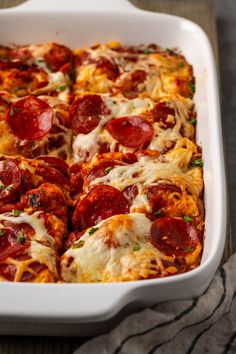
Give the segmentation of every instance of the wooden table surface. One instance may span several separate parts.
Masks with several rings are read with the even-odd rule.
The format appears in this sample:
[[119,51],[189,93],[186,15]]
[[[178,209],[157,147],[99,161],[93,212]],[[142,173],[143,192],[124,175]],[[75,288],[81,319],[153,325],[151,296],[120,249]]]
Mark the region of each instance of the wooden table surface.
[[[219,69],[219,63],[216,24],[213,9],[210,1],[176,0],[130,0],[136,6],[147,10],[161,12],[178,15],[192,20],[200,25],[204,29],[211,41],[215,55],[218,69]],[[68,337],[64,338],[44,337],[32,337],[2,336],[0,338],[0,354],[71,354],[73,350],[87,340],[86,338],[72,338]],[[232,243],[231,234],[229,230],[224,254],[223,261],[227,259],[232,253]],[[0,0],[0,8],[4,8],[14,6],[25,1],[22,0]],[[94,354],[98,353],[90,353]]]

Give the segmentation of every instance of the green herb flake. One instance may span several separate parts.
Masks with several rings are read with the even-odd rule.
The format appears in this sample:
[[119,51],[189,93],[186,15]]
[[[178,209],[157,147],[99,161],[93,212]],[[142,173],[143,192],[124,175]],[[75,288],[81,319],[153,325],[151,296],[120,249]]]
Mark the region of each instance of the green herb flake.
[[183,62],[182,62],[181,63],[180,62],[178,66],[180,67],[178,68],[184,68],[185,66]]
[[40,206],[39,197],[37,194],[33,194],[33,193],[29,195],[29,200],[30,206],[35,207],[36,207]]
[[140,244],[136,243],[134,247],[133,246],[133,251],[139,251],[141,248]]
[[97,227],[92,227],[89,231],[89,233],[88,231],[89,235],[91,235],[96,232],[99,228]]
[[19,86],[17,89],[17,91],[24,90],[26,88],[23,86]]
[[197,124],[197,120],[196,119],[192,119],[191,121],[190,119],[190,124],[191,124],[195,126]]
[[72,248],[75,249],[77,249],[83,247],[83,246],[85,243],[85,241],[84,240],[80,240],[78,243],[74,244]]
[[162,215],[162,210],[160,209],[154,213],[154,216],[157,217]]
[[22,244],[25,240],[26,239],[24,233],[22,232],[18,235],[17,239],[17,243],[20,244]]
[[169,54],[173,55],[174,54],[175,54],[174,50],[169,48],[166,48],[166,51],[170,53]]
[[29,59],[29,56],[24,56],[20,59],[25,62],[26,61]]
[[0,236],[3,236],[5,233],[6,232],[2,229],[0,229]]
[[183,217],[184,221],[188,222],[192,222],[194,220],[189,216],[185,216]]
[[149,49],[144,49],[144,52],[143,53],[147,55],[152,53],[151,52]]
[[201,159],[197,159],[192,161],[192,166],[196,167],[200,166],[201,168],[203,165],[203,161]]
[[63,85],[59,87],[59,90],[63,92],[64,91],[68,88],[67,87],[66,85]]
[[0,190],[5,190],[5,185],[2,183],[0,183]]
[[10,115],[11,117],[15,115],[14,114],[21,111],[21,108],[17,107],[12,107],[10,111]]
[[13,216],[18,216],[22,213],[21,212],[20,210],[15,209],[13,210],[12,211]]
[[191,90],[194,95],[195,92],[195,84],[192,82],[189,83],[190,90]]
[[104,172],[107,174],[114,168],[112,166],[108,166],[110,167],[105,168]]
[[193,252],[194,249],[190,247],[189,248],[185,248],[185,252]]
[[43,59],[39,59],[38,62],[41,63],[45,63],[45,60]]
[[5,187],[5,190],[10,191],[13,189],[13,185],[9,185]]

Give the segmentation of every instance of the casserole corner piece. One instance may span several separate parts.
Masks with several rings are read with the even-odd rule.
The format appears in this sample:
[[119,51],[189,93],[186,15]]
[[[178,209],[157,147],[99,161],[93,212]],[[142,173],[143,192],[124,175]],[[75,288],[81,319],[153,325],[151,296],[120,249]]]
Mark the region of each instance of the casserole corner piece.
[[136,8],[126,0],[112,1],[108,0],[92,1],[79,0],[57,1],[56,9],[54,1],[30,0],[20,6],[0,11],[0,24],[2,36],[0,40],[1,45],[7,46],[45,43],[51,41],[67,45],[71,48],[81,47],[99,42],[106,43],[117,40],[128,45],[137,45],[141,43],[156,43],[164,48],[177,48],[193,67],[196,84],[196,91],[194,99],[198,120],[196,141],[202,148],[202,157],[204,164],[204,193],[205,215],[204,247],[201,263],[198,267],[186,273],[155,279],[140,281],[105,283],[61,283],[57,284],[15,283],[5,282],[0,284],[1,297],[0,310],[0,334],[39,335],[94,335],[107,331],[131,311],[169,300],[189,298],[198,296],[206,289],[214,275],[222,257],[226,234],[226,188],[219,99],[216,71],[211,46],[207,37],[201,28],[190,21],[179,17],[140,10]]

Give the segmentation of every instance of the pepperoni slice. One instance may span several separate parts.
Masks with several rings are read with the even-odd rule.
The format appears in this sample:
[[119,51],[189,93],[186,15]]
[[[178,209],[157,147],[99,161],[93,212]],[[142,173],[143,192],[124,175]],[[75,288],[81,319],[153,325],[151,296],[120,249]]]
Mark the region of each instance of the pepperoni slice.
[[109,110],[105,105],[102,99],[99,95],[89,95],[91,94],[78,98],[72,105],[70,111],[71,124],[71,128],[77,133],[87,134],[97,127],[101,118],[101,116],[105,114],[109,114]]
[[12,195],[17,188],[18,188],[21,183],[21,174],[20,170],[17,165],[14,161],[1,161],[0,164],[0,199],[3,199]]
[[126,199],[121,192],[117,189],[113,187],[106,185],[98,185],[93,187],[87,195],[77,206],[72,219],[73,224],[74,228],[81,230],[85,229],[98,223],[102,220],[109,218],[113,215],[124,214],[129,212],[129,205]]
[[124,196],[128,199],[130,203],[135,199],[138,194],[138,189],[137,185],[130,185],[126,187],[123,191]]
[[2,263],[1,265],[0,263],[0,275],[4,277],[6,279],[10,281],[12,281],[14,280],[17,269],[15,265]]
[[114,80],[118,77],[120,73],[119,71],[119,67],[116,63],[112,62],[106,58],[104,57],[102,57],[95,61],[96,67],[100,69],[106,73],[108,78],[112,80]]
[[128,116],[112,120],[107,124],[106,128],[113,138],[117,141],[124,146],[129,147],[138,147],[151,140],[153,135],[154,131],[153,127],[146,121],[142,118],[138,116]]
[[104,160],[99,164],[97,165],[92,168],[87,176],[86,180],[90,181],[96,178],[105,176],[106,175],[112,170],[114,166],[123,165],[124,165],[123,163],[115,160],[111,160],[107,159],[108,160]]
[[127,153],[123,155],[121,159],[124,163],[131,164],[135,163],[139,160],[137,160],[137,156],[133,153]]
[[66,63],[71,62],[73,57],[72,53],[69,48],[65,47],[65,46],[54,43],[53,42],[51,48],[44,56],[44,58],[49,68],[54,72],[59,71]]
[[11,49],[10,56],[12,59],[16,59],[20,60],[24,62],[28,61],[32,59],[32,55],[28,49],[24,48],[16,48],[12,50]]
[[3,228],[5,229],[1,229],[0,244],[0,262],[7,258],[8,257],[14,257],[19,254],[23,252],[30,246],[30,242],[29,242],[24,233],[24,237],[21,233],[17,233],[13,230],[9,228]]
[[5,70],[18,69],[24,71],[25,71],[31,68],[30,66],[26,64],[22,61],[16,61],[12,62],[8,61],[2,61],[1,59],[0,64],[0,70]]
[[[154,122],[160,122],[164,129],[170,129],[174,127],[176,123],[175,114],[175,110],[172,108],[168,107],[167,103],[163,102],[159,102],[155,107],[155,108],[150,111],[153,117]],[[174,117],[169,117],[170,115]]]
[[23,139],[32,140],[39,139],[43,137],[49,132],[52,127],[53,123],[53,115],[54,117],[53,109],[46,103],[40,99],[36,97],[29,96],[19,100],[13,103],[8,111],[6,115],[6,119],[11,128],[13,132],[18,138]]
[[36,174],[42,176],[44,180],[45,181],[46,181],[53,184],[63,185],[67,185],[69,184],[69,180],[59,171],[59,169],[54,168],[45,164],[45,167],[43,164],[41,165],[36,166]]
[[198,235],[196,230],[192,223],[184,221],[183,219],[167,217],[157,219],[153,222],[151,228],[150,241],[154,246],[168,255],[180,256],[184,256],[195,251],[196,247],[199,242]]
[[37,159],[42,160],[49,164],[56,169],[66,176],[68,175],[69,167],[67,163],[63,160],[57,157],[45,156],[38,156]]
[[152,209],[152,215],[155,217],[159,217],[164,215],[162,214],[166,214],[167,209],[172,206],[173,209],[175,201],[177,201],[177,198],[180,199],[181,189],[177,186],[173,184],[164,183],[158,185],[149,187],[146,191],[146,194],[150,205]]

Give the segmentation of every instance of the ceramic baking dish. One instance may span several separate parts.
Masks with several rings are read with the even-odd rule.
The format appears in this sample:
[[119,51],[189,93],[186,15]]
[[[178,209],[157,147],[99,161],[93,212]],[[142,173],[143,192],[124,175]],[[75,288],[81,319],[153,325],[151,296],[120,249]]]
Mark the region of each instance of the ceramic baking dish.
[[74,47],[113,40],[119,40],[127,44],[156,43],[165,48],[178,47],[193,66],[196,79],[196,90],[195,99],[198,118],[197,141],[203,148],[206,221],[204,250],[201,265],[196,269],[187,273],[162,279],[102,284],[44,284],[0,283],[0,334],[73,335],[92,335],[106,330],[116,323],[123,316],[135,308],[149,306],[167,300],[195,297],[206,289],[220,262],[224,246],[226,231],[226,189],[218,90],[215,66],[211,47],[205,33],[195,24],[183,18],[139,10],[125,0],[49,0],[31,0],[15,8],[0,11],[0,43],[4,45],[37,43],[55,41]]

